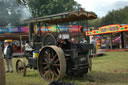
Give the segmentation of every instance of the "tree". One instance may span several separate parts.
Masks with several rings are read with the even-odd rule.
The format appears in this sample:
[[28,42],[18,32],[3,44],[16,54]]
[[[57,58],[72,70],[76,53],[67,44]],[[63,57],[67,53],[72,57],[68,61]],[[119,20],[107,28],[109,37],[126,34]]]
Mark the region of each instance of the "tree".
[[111,11],[104,17],[89,21],[89,27],[100,27],[105,25],[116,24],[128,24],[128,6],[125,6],[127,7],[117,10],[113,10]]
[[103,20],[101,24],[102,25],[116,24],[127,24],[128,20],[128,7],[125,7],[125,8],[117,10],[114,10],[108,13],[106,16],[102,18]]
[[38,17],[48,15],[54,14],[62,12],[70,11],[75,10],[77,9],[78,3],[77,3],[73,0],[27,0],[27,2],[26,0],[27,4],[31,11],[33,15],[33,17]]
[[98,19],[90,20],[89,19],[89,23],[88,26],[91,27],[100,27],[102,22],[102,19],[100,18],[96,18]]

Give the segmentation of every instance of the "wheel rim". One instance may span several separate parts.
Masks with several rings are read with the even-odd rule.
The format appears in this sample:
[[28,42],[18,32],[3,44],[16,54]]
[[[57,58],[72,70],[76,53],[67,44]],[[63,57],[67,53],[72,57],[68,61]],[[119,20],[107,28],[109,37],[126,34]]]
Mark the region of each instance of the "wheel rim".
[[19,59],[18,61],[17,59],[16,66],[16,71],[18,74],[22,74],[24,77],[26,74],[26,66],[25,62],[21,59]]
[[45,78],[44,79],[49,81],[54,80],[58,80],[62,78],[63,78],[64,75],[66,70],[66,63],[64,55],[64,53],[61,48],[59,48],[56,46],[46,46],[48,47],[44,47],[40,53],[39,55],[38,62],[38,67],[41,77]]

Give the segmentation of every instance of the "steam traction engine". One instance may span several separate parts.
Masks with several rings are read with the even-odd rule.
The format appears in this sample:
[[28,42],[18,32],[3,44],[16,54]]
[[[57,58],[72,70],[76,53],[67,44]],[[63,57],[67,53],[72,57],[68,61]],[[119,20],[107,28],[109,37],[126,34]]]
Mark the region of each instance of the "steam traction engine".
[[[19,66],[18,64],[21,60],[18,61],[17,64],[17,72],[21,72],[21,70],[25,71],[26,67],[37,68],[42,78],[43,78],[50,81],[53,80],[57,80],[63,78],[65,74],[70,75],[82,75],[89,72],[87,71],[90,69],[91,71],[91,59],[89,56],[89,52],[93,47],[93,45],[92,44],[76,43],[71,42],[71,38],[59,40],[61,38],[57,37],[60,35],[64,37],[61,33],[62,32],[56,33],[58,32],[51,33],[47,31],[47,32],[41,33],[41,28],[39,27],[43,24],[45,24],[45,29],[48,30],[47,29],[46,25],[55,24],[65,23],[69,22],[86,20],[91,19],[95,19],[96,17],[96,15],[95,14],[91,12],[79,11],[75,11],[73,12],[69,12],[58,14],[47,16],[36,18],[26,20],[26,21],[24,22],[29,24],[29,42],[32,48],[32,50],[28,52],[26,56],[28,60],[28,65],[25,67]],[[39,51],[39,55],[38,58],[33,58],[32,55],[33,57],[32,53],[35,51]],[[62,42],[63,40],[63,44]]]

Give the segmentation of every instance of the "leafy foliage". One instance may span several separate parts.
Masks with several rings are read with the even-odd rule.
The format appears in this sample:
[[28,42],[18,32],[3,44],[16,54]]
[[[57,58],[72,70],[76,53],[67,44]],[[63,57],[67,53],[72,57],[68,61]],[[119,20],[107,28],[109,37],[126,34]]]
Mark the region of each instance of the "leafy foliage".
[[125,7],[125,8],[117,10],[113,10],[108,13],[105,17],[99,18],[98,19],[89,21],[89,26],[98,27],[106,25],[115,24],[128,24],[128,6]]
[[27,0],[27,3],[34,17],[38,17],[46,15],[55,14],[57,13],[69,11],[76,10],[79,5],[78,6],[78,2],[77,4],[74,0]]

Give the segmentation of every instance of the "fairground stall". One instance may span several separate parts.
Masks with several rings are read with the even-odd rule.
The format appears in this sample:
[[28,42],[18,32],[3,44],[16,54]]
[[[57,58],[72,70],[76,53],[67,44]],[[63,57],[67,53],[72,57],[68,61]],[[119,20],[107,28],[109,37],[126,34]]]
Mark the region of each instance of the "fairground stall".
[[24,45],[25,43],[28,39],[28,27],[24,26],[1,26],[0,29],[0,43],[3,48],[4,46],[4,40],[12,40],[12,44],[14,49],[14,53],[17,53],[24,52]]
[[88,32],[87,35],[92,36],[96,36],[101,38],[97,40],[99,41],[97,41],[100,48],[109,49],[109,48],[112,49],[124,48],[128,48],[128,25],[115,24],[111,25],[108,25],[101,27],[100,26],[98,30],[93,30]]

